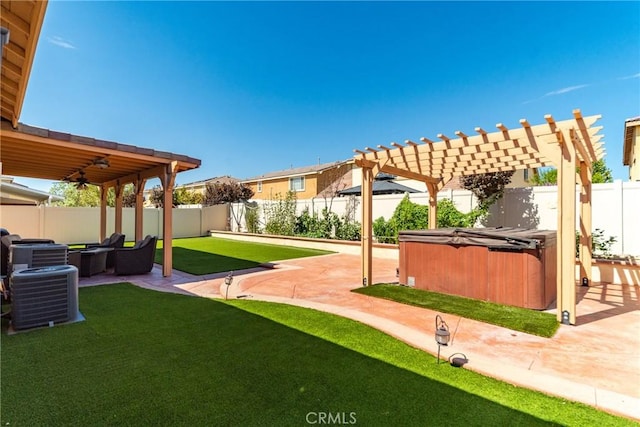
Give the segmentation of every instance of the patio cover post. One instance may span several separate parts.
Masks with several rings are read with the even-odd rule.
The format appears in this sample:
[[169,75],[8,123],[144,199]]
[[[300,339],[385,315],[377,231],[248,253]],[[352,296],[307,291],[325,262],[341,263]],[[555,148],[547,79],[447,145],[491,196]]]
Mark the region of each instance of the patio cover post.
[[173,199],[173,189],[177,172],[178,162],[174,161],[166,165],[164,172],[160,178],[162,183],[163,191],[163,277],[170,277],[172,273],[172,221]]
[[362,166],[362,234],[361,238],[362,282],[363,286],[371,285],[372,273],[372,203],[373,199],[372,194],[372,189],[374,177],[374,173],[372,168]]
[[107,228],[106,219],[107,221],[107,199],[108,187],[104,185],[100,185],[100,233],[98,241],[102,241],[106,238]]
[[118,180],[114,188],[115,190],[115,233],[122,233],[123,209],[123,193],[124,185]]
[[557,270],[557,320],[563,322],[563,313],[568,313],[568,324],[576,325],[576,297],[575,268],[576,250],[575,246],[576,176],[576,150],[574,138],[576,138],[575,132],[572,128],[567,135],[560,130],[556,132],[561,151],[561,157],[557,168],[558,195]]
[[592,278],[592,273],[591,269],[592,261],[592,193],[592,167],[582,160],[580,163],[580,246],[580,278],[586,278],[591,286]]
[[143,193],[146,181],[146,180],[141,178],[139,173],[138,176],[134,183],[135,199],[135,241],[138,241],[142,239],[143,231]]

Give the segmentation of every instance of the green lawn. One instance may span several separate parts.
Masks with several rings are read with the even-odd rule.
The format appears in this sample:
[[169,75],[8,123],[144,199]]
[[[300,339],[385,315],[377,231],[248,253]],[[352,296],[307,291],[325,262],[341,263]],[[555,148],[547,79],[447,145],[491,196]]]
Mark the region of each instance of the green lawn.
[[[306,257],[327,254],[332,252],[319,250],[240,241],[210,237],[173,239],[173,268],[192,274],[199,275],[251,268],[256,267],[263,263],[281,260]],[[162,241],[158,241],[155,261],[162,264]]]
[[79,289],[84,322],[8,336],[2,335],[1,425],[19,426],[94,425],[131,425],[186,426],[223,425],[298,426],[316,422],[320,412],[368,426],[517,425],[635,425],[630,421],[601,412],[587,406],[543,395],[444,364],[437,365],[434,357],[362,324],[336,316],[302,308],[245,300],[226,302],[146,290],[125,283]]
[[516,307],[497,304],[479,300],[444,294],[402,286],[387,284],[380,284],[371,286],[354,289],[353,292],[381,298],[460,316],[508,328],[514,330],[545,337],[552,337],[560,326],[554,314]]

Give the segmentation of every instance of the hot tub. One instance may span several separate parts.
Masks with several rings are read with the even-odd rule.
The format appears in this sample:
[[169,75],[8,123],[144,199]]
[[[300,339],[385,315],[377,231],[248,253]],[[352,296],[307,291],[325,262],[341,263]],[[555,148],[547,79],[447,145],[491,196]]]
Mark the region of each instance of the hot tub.
[[403,231],[399,232],[400,262],[400,283],[416,288],[533,309],[546,309],[556,298],[556,231],[509,228],[448,228],[429,230]]

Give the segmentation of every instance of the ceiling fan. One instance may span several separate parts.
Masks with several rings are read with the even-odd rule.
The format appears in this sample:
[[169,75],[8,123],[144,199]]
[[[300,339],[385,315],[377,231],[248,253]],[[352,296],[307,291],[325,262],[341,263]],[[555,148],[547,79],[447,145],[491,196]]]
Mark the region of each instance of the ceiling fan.
[[70,178],[66,178],[65,181],[72,183],[75,183],[75,187],[80,190],[82,190],[86,189],[88,184],[89,184],[89,180],[86,178],[85,173],[83,170],[79,170],[81,171],[78,171],[79,176],[75,179]]

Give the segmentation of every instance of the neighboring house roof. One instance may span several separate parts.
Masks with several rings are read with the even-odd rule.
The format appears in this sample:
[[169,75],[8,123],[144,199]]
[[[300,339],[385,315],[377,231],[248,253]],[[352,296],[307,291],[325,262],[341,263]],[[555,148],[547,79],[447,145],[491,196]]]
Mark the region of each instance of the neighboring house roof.
[[24,185],[13,182],[13,177],[2,176],[0,183],[0,204],[5,205],[33,205],[64,200],[64,198],[59,196],[50,194],[42,191],[30,188]]
[[[373,195],[392,194],[417,193],[420,191],[414,189],[397,183],[388,179],[375,179],[372,188]],[[361,186],[357,186],[343,190],[338,193],[340,196],[361,195]]]
[[344,161],[339,161],[295,168],[266,173],[239,181],[243,183],[273,179],[301,176],[319,173],[323,171],[354,162],[351,158]]
[[207,179],[192,182],[178,185],[175,187],[190,187],[202,185],[206,185],[208,183],[234,183],[239,181],[239,179],[231,176],[226,175],[224,176],[214,177]]
[[623,154],[623,165],[630,165],[631,161],[631,157],[633,140],[633,134],[634,136],[633,128],[640,126],[640,115],[639,117],[630,118],[625,121],[624,143]]

